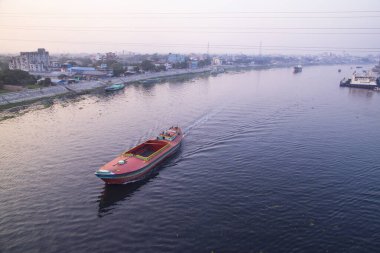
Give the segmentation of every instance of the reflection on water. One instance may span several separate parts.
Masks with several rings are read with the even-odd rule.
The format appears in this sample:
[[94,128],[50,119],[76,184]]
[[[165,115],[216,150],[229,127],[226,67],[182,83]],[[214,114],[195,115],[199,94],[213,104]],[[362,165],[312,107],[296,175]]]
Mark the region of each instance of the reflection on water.
[[129,184],[119,185],[109,185],[105,184],[102,192],[98,199],[99,204],[98,211],[98,216],[103,217],[107,214],[111,214],[114,206],[120,201],[126,200],[134,194],[138,189],[157,175],[156,173],[149,178],[151,179],[146,179],[141,181]]
[[376,91],[369,90],[365,89],[354,88],[342,87],[342,88],[350,90],[348,92],[349,95],[360,98],[371,99],[374,95]]
[[180,147],[174,154],[167,158],[162,162],[144,179],[140,181],[127,184],[117,185],[112,185],[104,184],[103,191],[98,198],[99,205],[98,210],[98,217],[104,217],[105,215],[112,214],[112,211],[119,202],[127,201],[135,193],[139,190],[139,188],[149,183],[155,179],[159,174],[159,172],[165,170],[165,168],[175,166],[178,162],[178,160],[181,156],[181,151],[182,147]]

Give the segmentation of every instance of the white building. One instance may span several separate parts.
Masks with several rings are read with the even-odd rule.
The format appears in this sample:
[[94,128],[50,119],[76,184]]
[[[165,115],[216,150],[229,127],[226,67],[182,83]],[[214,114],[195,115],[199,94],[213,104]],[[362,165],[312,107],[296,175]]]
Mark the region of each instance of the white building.
[[215,65],[221,65],[222,63],[222,62],[219,58],[215,57],[212,59],[212,64]]
[[42,48],[40,48],[35,52],[20,52],[20,56],[12,57],[12,58],[9,64],[9,69],[13,70],[17,69],[30,72],[44,72],[49,71],[50,61],[49,52]]

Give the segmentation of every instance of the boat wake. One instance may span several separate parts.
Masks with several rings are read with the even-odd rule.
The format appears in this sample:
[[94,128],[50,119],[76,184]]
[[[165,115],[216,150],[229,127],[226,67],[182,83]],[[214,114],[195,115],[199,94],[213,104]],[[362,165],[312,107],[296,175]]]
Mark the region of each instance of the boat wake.
[[209,112],[197,119],[183,130],[184,136],[185,138],[193,129],[202,125],[219,113],[222,109],[218,109],[220,110],[213,110],[210,112]]

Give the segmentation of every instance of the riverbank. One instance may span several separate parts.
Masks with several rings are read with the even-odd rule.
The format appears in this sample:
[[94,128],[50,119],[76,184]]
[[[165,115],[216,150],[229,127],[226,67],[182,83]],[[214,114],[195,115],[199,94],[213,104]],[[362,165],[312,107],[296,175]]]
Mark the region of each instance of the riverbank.
[[80,82],[75,84],[61,85],[46,87],[38,89],[30,89],[17,92],[13,92],[0,94],[0,106],[7,106],[17,105],[24,102],[30,102],[49,97],[64,95],[70,93],[81,93],[95,89],[103,87],[111,83],[125,83],[136,82],[149,79],[156,78],[162,78],[185,75],[192,74],[198,74],[208,72],[212,69],[208,67],[207,68],[193,69],[169,70],[169,71],[153,73],[142,74],[125,77],[119,77],[109,78],[98,81],[88,81]]
[[[5,93],[0,93],[0,110],[3,108],[10,108],[25,104],[29,104],[42,99],[57,97],[69,94],[82,94],[95,89],[101,88],[114,83],[131,83],[151,79],[160,78],[164,78],[180,76],[200,74],[209,72],[214,68],[210,66],[205,68],[193,69],[179,69],[160,72],[140,74],[124,77],[118,77],[108,78],[97,81],[82,81],[78,83],[65,85],[60,85],[40,88],[38,89],[27,89],[22,91]],[[291,64],[281,64],[277,65],[222,65],[220,67],[227,71],[251,70],[255,70],[275,68],[288,68],[294,66]]]

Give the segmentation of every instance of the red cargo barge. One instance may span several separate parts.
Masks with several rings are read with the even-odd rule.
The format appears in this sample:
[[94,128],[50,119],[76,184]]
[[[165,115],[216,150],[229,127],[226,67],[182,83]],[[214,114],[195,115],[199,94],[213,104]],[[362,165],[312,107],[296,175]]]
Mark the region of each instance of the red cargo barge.
[[155,139],[149,140],[123,153],[103,166],[95,172],[95,175],[104,181],[108,184],[121,184],[133,182],[141,180],[147,177],[153,170],[155,166],[174,153],[179,147],[183,138],[183,133],[179,127],[172,127],[163,132]]

